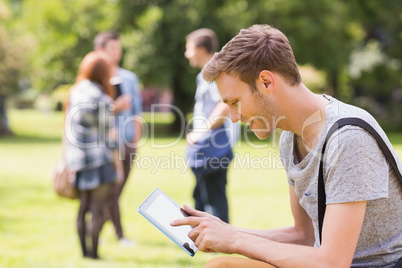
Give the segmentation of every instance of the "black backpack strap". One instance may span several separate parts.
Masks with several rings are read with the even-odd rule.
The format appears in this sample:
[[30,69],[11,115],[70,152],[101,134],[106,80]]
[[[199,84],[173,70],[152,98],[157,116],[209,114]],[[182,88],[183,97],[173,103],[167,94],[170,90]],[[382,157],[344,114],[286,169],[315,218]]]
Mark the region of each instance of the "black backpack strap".
[[324,216],[326,208],[326,201],[325,186],[323,176],[323,158],[327,142],[330,136],[337,130],[346,125],[353,125],[358,126],[368,131],[376,140],[385,157],[395,173],[399,180],[402,186],[402,176],[399,170],[395,159],[393,155],[388,147],[382,138],[374,128],[369,124],[365,121],[359,118],[342,118],[333,124],[333,125],[328,132],[325,140],[323,145],[320,164],[318,182],[318,220],[319,226],[320,244],[322,241],[322,231]]
[[398,263],[394,266],[392,267],[395,268],[402,268],[402,258],[401,258]]

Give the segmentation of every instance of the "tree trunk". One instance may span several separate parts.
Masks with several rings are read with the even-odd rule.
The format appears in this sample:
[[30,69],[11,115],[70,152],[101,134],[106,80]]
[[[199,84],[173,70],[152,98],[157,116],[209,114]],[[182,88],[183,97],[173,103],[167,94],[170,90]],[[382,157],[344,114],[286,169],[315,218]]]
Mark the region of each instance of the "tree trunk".
[[0,95],[0,136],[13,136],[13,132],[11,131],[9,127],[8,120],[6,112],[5,103],[6,98],[4,95]]

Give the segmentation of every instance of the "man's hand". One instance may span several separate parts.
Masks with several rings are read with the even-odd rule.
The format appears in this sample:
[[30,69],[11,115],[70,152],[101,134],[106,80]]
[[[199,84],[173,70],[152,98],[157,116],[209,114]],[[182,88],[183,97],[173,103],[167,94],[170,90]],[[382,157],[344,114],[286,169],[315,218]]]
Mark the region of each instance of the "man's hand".
[[191,146],[194,145],[197,140],[193,132],[189,132],[186,136],[186,139],[187,145]]
[[126,94],[119,97],[114,101],[115,109],[115,114],[116,114],[124,110],[130,110],[132,107],[131,102],[132,96],[130,95],[126,95]]
[[203,138],[206,132],[208,132],[208,130],[206,129],[200,129],[198,130],[189,132],[186,137],[187,144],[190,146],[194,145],[197,142]]
[[199,211],[185,205],[184,208],[191,216],[181,219],[174,220],[171,224],[173,226],[189,225],[193,227],[193,230],[189,232],[189,238],[193,240],[198,249],[204,252],[220,252],[229,254],[233,253],[231,246],[238,242],[238,237],[239,233],[235,232],[233,228],[228,224],[222,221],[218,218],[208,213]]

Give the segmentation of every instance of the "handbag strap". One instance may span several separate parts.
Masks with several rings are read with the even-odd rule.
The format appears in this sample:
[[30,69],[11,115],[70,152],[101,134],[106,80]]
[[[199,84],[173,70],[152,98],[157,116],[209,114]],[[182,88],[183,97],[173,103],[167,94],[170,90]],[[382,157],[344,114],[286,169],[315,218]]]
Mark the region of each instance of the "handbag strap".
[[369,124],[365,121],[359,118],[349,117],[351,118],[343,118],[334,123],[327,134],[326,138],[323,145],[320,164],[318,182],[318,215],[320,244],[322,240],[322,230],[324,218],[326,207],[326,201],[325,186],[323,176],[323,158],[327,142],[330,136],[337,130],[346,125],[353,125],[358,126],[368,131],[376,140],[385,157],[392,168],[395,174],[398,178],[402,187],[402,176],[399,170],[395,159],[393,155],[388,147],[382,138],[376,130]]

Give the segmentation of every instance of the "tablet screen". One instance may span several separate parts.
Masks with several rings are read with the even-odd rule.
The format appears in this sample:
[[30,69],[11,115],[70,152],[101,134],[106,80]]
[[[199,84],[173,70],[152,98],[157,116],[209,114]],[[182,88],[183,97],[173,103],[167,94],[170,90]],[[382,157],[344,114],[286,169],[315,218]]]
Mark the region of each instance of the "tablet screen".
[[192,226],[180,226],[174,227],[170,225],[170,222],[176,219],[183,218],[187,216],[185,211],[175,202],[162,191],[158,188],[152,192],[138,208],[138,211],[153,224],[191,256],[193,256],[197,250],[197,249],[192,240],[188,237],[188,233],[192,230]]

